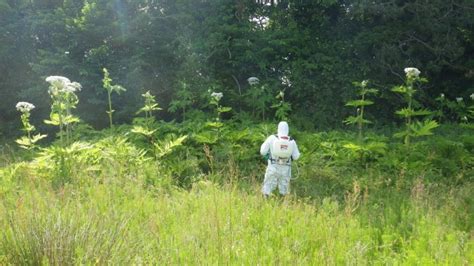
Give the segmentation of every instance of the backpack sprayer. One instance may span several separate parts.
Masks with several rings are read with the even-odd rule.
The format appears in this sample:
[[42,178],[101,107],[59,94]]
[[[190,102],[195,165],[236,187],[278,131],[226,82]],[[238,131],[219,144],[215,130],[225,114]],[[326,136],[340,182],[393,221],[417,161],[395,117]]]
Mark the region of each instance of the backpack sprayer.
[[[272,164],[283,165],[289,166],[289,176],[291,176],[291,166],[292,162],[291,155],[293,154],[294,146],[291,142],[293,140],[289,137],[278,137],[278,135],[275,135],[276,139],[273,143],[271,149],[271,154],[269,155],[269,159]],[[296,174],[294,178],[292,176],[291,180],[296,180],[299,176],[299,169],[296,163],[294,161],[293,163],[296,169]]]

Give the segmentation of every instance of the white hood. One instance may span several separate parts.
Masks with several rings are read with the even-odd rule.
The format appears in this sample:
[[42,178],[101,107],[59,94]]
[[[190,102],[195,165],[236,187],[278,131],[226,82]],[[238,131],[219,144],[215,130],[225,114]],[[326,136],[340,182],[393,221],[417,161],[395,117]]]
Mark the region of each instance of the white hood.
[[288,122],[282,121],[278,124],[278,137],[287,136],[288,136],[289,132],[289,127],[287,123]]

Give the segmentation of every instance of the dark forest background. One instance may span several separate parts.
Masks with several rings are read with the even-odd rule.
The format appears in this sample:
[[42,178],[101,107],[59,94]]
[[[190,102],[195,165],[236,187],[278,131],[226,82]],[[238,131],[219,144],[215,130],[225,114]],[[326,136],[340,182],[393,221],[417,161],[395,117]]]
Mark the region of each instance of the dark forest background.
[[[467,100],[474,91],[474,0],[355,0],[273,1],[227,0],[0,0],[0,134],[6,136],[18,133],[19,120],[15,105],[17,101],[29,101],[37,106],[32,116],[34,124],[48,117],[50,106],[46,76],[60,75],[81,83],[84,88],[78,94],[80,101],[77,113],[84,121],[96,128],[107,127],[106,92],[102,87],[103,67],[108,69],[114,82],[125,87],[127,92],[113,96],[116,122],[129,122],[143,103],[141,94],[150,90],[164,110],[156,114],[159,119],[170,120],[197,119],[204,116],[209,108],[209,91],[224,92],[223,105],[232,107],[233,111],[225,117],[241,120],[272,120],[274,111],[271,107],[280,91],[285,91],[285,99],[292,105],[291,120],[300,127],[308,129],[336,128],[344,126],[342,121],[352,110],[343,105],[356,95],[352,81],[370,80],[370,86],[380,90],[374,106],[368,107],[368,119],[375,121],[376,125],[392,125],[401,121],[392,112],[404,101],[389,90],[395,85],[404,82],[404,67],[418,67],[429,81],[418,93],[417,104],[433,110],[436,99],[443,92],[447,98],[463,97]],[[259,86],[250,86],[247,81],[250,76],[260,78]]]

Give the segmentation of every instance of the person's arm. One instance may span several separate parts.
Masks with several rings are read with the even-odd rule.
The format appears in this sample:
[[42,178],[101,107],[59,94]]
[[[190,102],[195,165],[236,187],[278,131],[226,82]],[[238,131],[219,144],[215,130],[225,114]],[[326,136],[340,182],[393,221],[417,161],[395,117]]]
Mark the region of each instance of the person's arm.
[[299,151],[298,146],[297,147],[296,141],[292,141],[294,148],[293,146],[293,151],[291,156],[292,160],[298,160],[298,159],[300,156],[301,155]]
[[260,150],[260,154],[263,156],[267,155],[270,151],[270,147],[272,136],[269,136],[261,146]]

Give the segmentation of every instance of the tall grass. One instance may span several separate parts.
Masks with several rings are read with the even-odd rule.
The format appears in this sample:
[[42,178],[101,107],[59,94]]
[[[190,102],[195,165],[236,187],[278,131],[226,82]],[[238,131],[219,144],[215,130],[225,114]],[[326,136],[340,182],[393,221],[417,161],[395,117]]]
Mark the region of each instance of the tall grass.
[[[342,133],[302,135],[299,141],[304,155],[291,183],[293,194],[287,198],[262,199],[259,191],[264,165],[255,162],[251,151],[236,147],[243,154],[229,152],[226,147],[213,146],[207,159],[199,142],[165,158],[156,159],[150,156],[149,151],[120,136],[109,136],[90,142],[76,142],[64,148],[48,147],[24,161],[10,156],[8,149],[1,153],[0,182],[0,264],[58,264],[62,265],[79,264],[201,264],[261,265],[274,264],[307,265],[373,264],[378,265],[434,265],[470,265],[474,263],[474,215],[471,151],[456,143],[437,144],[439,151],[430,142],[413,144],[417,149],[406,155],[396,145],[382,158],[375,157],[363,164],[353,161],[341,144],[346,138]],[[443,158],[452,163],[441,163]]]
[[419,199],[410,199],[399,205],[395,204],[374,206],[361,199],[357,208],[348,208],[346,204],[326,198],[318,205],[296,198],[263,200],[256,190],[245,192],[232,186],[222,187],[208,181],[197,182],[190,191],[175,189],[150,191],[133,182],[122,184],[98,184],[94,186],[70,187],[54,190],[46,183],[33,181],[14,191],[1,194],[0,215],[0,263],[18,264],[128,264],[132,263],[189,264],[282,264],[315,265],[356,264],[434,264],[467,265],[473,262],[474,249],[472,236],[461,230],[443,216],[443,210],[421,207]]

